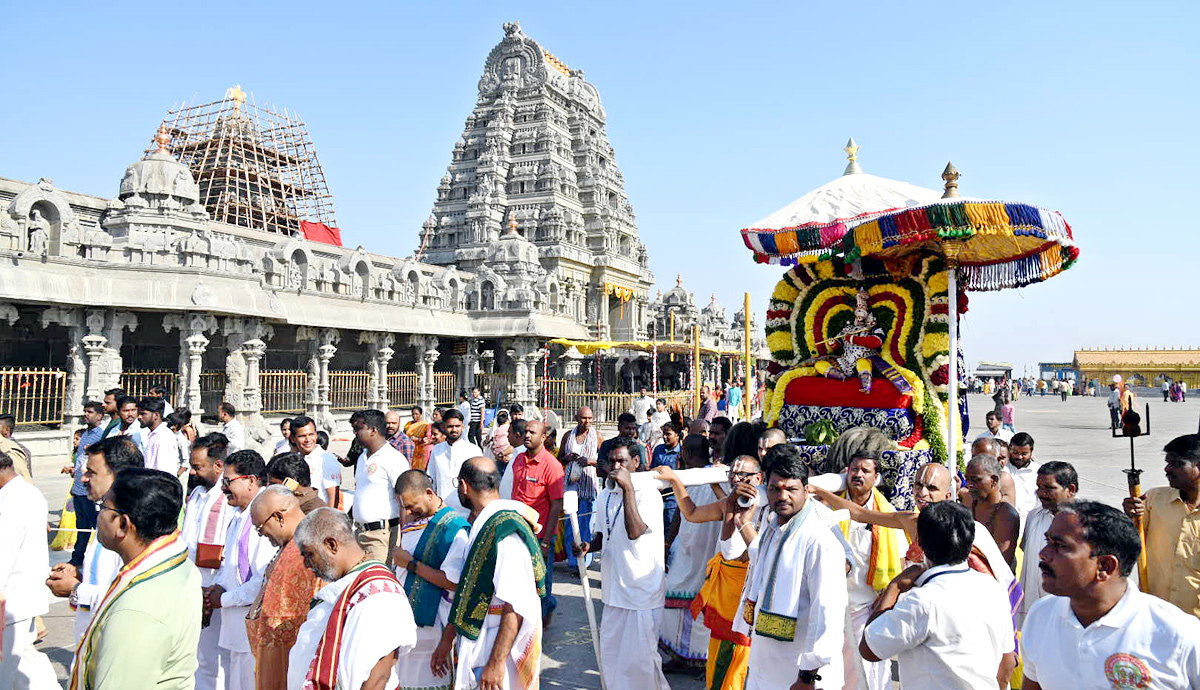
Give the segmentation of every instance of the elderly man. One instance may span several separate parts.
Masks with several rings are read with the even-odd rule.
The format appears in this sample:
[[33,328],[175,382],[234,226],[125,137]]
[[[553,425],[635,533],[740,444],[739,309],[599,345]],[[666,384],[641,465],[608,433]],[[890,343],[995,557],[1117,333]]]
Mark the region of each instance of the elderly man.
[[1072,503],[1078,490],[1078,476],[1073,466],[1066,462],[1052,461],[1039,466],[1037,480],[1037,495],[1041,505],[1029,513],[1022,539],[1022,550],[1024,557],[1021,578],[1023,596],[1017,613],[1016,622],[1019,630],[1032,606],[1046,593],[1042,586],[1041,572],[1035,567],[1038,555],[1046,544],[1046,533],[1062,506]]
[[1193,616],[1200,616],[1200,505],[1200,435],[1189,434],[1175,438],[1165,446],[1165,470],[1168,486],[1148,490],[1143,498],[1125,498],[1124,509],[1131,517],[1144,517],[1147,559],[1147,592],[1172,603]]
[[230,690],[255,690],[255,662],[245,624],[245,620],[250,608],[263,586],[265,570],[278,551],[268,538],[253,529],[249,506],[263,489],[265,481],[265,464],[257,452],[248,450],[232,453],[224,462],[222,488],[230,505],[237,511],[227,527],[224,558],[216,575],[216,582],[205,590],[205,618],[221,617],[220,647],[228,652],[229,668],[226,687]]
[[[592,532],[592,514],[595,497],[599,490],[596,468],[598,459],[599,435],[593,424],[594,414],[590,407],[583,405],[575,415],[576,426],[563,436],[559,455],[564,467],[566,490],[573,490],[577,492],[579,504],[577,521],[581,535],[587,535],[589,540]],[[564,526],[564,544],[574,544],[572,523],[568,520]],[[568,549],[568,562],[573,570],[576,566],[576,558],[573,549]],[[591,565],[592,555],[587,553],[584,557],[585,567]]]
[[[999,484],[1002,500],[1016,506],[1016,490],[1013,476],[1008,467],[1008,448],[1006,442],[996,437],[979,437],[972,442],[970,456],[985,454],[996,457],[1001,466],[1001,472]],[[969,489],[964,485],[959,488],[958,496],[959,501],[968,505],[971,501]]]
[[750,565],[735,630],[752,637],[746,690],[836,688],[843,686],[843,662],[842,651],[847,603],[846,571],[847,553],[805,491],[809,472],[794,446],[778,446],[770,454],[766,498],[771,510],[762,529],[750,545]]
[[445,687],[449,684],[433,674],[431,662],[449,616],[452,599],[466,556],[470,524],[437,495],[428,476],[420,470],[411,470],[401,475],[396,487],[407,521],[402,527],[400,547],[394,552],[395,572],[404,584],[417,627],[415,647],[400,658],[397,669],[401,688],[432,688]]
[[101,503],[98,518],[97,537],[103,547],[120,555],[124,567],[94,612],[94,618],[76,650],[69,690],[126,690],[130,688],[160,688],[166,690],[185,690],[192,687],[197,665],[196,651],[201,622],[200,575],[188,558],[186,545],[180,538],[176,526],[183,500],[178,479],[167,473],[146,468],[128,468],[121,471]]
[[[261,587],[247,614],[246,628],[255,663],[256,690],[286,690],[287,684],[289,653],[294,644],[300,627],[306,619],[311,601],[322,584],[313,572],[306,567],[293,537],[296,529],[305,516],[298,498],[286,486],[267,486],[253,501],[250,510],[250,519],[256,531],[267,539],[278,551],[263,573]],[[299,466],[304,467],[303,460],[298,460]],[[292,453],[283,457],[298,457]]]
[[386,441],[386,417],[381,411],[369,409],[353,413],[350,420],[356,439],[364,449],[355,466],[355,493],[352,512],[360,543],[372,559],[391,564],[391,551],[397,542],[400,519],[400,505],[394,493],[394,487],[401,474],[411,468],[408,459]]
[[[89,540],[82,562],[77,566],[69,563],[54,566],[46,583],[54,595],[69,598],[70,607],[75,611],[75,642],[79,642],[91,621],[93,612],[124,564],[117,553],[105,548],[96,540]],[[132,440],[124,437],[112,437],[90,445],[84,450],[87,461],[83,477],[83,483],[93,504],[100,502],[111,488],[119,471],[131,467],[143,467],[143,457]]]
[[[221,433],[212,433],[198,438],[193,445],[190,457],[190,473],[197,484],[187,499],[182,528],[182,538],[187,546],[189,557],[200,571],[201,587],[207,588],[216,583],[217,572],[224,556],[227,531],[237,509],[229,505],[221,484],[228,451],[227,439]],[[219,647],[221,632],[221,616],[209,617],[209,624],[201,631],[198,647],[198,666],[195,680],[196,690],[224,690],[230,655]]]
[[917,520],[918,543],[925,554],[925,564],[911,566],[891,581],[876,601],[858,647],[865,660],[876,662],[898,656],[900,674],[908,688],[960,688],[966,690],[991,690],[1003,686],[1012,668],[1009,662],[1015,647],[1007,593],[994,579],[970,568],[966,562],[971,551],[976,523],[963,505],[943,500],[922,510]]
[[1015,570],[1015,555],[1020,532],[1021,518],[1015,506],[1002,500],[999,483],[1002,472],[999,462],[995,457],[988,455],[976,455],[968,462],[965,474],[971,499],[970,508],[975,519],[986,527],[999,548],[1006,563]]
[[454,482],[464,462],[469,458],[483,455],[483,450],[464,437],[464,417],[457,409],[445,410],[442,419],[442,427],[447,440],[434,446],[431,453],[427,472],[433,481],[436,492],[452,507],[465,517],[469,511],[459,503]]
[[0,536],[0,600],[3,604],[3,633],[0,645],[0,688],[20,687],[41,690],[58,687],[54,671],[47,656],[35,649],[35,617],[48,613],[48,594],[43,582],[49,566],[46,532],[47,502],[39,490],[17,473],[13,460],[6,452],[0,451]]
[[527,506],[499,498],[500,473],[493,460],[477,456],[462,464],[457,483],[460,503],[470,511],[471,530],[468,536],[467,555],[449,616],[449,621],[432,661],[433,673],[443,677],[450,669],[451,647],[458,638],[454,685],[455,690],[523,690],[537,685],[540,674],[542,630],[540,596],[544,591],[545,567]]
[[602,658],[600,670],[608,688],[668,689],[657,647],[658,636],[665,599],[665,537],[661,494],[653,486],[636,490],[630,473],[639,465],[632,452],[641,445],[633,438],[619,438],[610,444],[608,454],[601,459],[600,472],[607,485],[597,500],[600,527],[590,543],[584,542],[577,548],[583,553],[604,547],[602,571],[602,590],[605,607],[600,632]]
[[390,690],[398,685],[395,667],[398,655],[415,645],[416,632],[411,609],[402,587],[390,569],[380,562],[371,559],[359,544],[348,515],[330,508],[321,508],[306,516],[298,526],[293,537],[306,566],[327,583],[317,594],[289,655],[287,690],[301,690],[306,687],[346,690]]
[[1128,580],[1137,562],[1141,547],[1138,532],[1131,521],[1114,508],[1088,500],[1062,506],[1047,532],[1047,545],[1042,549],[1038,566],[1046,593],[1029,611],[1022,633],[1025,690],[1074,690],[1078,688],[1152,688],[1166,690],[1195,690],[1200,684],[1200,621],[1159,598],[1137,590]]

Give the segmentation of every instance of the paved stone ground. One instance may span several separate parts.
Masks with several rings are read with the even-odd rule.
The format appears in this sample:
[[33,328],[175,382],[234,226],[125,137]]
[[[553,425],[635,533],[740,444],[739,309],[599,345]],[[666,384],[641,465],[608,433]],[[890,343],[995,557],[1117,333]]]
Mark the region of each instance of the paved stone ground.
[[[1019,399],[1016,403],[1017,429],[1033,434],[1036,442],[1035,454],[1040,461],[1059,459],[1074,463],[1081,475],[1081,496],[1117,505],[1127,493],[1125,476],[1121,471],[1129,466],[1129,440],[1111,438],[1108,427],[1108,414],[1104,398],[1070,398],[1065,401],[1048,395]],[[594,689],[600,687],[579,580],[563,563],[556,569],[554,590],[560,604],[552,626],[547,630],[543,645],[544,657],[543,688]],[[1139,467],[1144,468],[1143,489],[1164,485],[1161,448],[1174,436],[1196,432],[1200,405],[1194,400],[1179,404],[1161,402],[1161,396],[1148,388],[1140,398],[1139,410],[1149,401],[1152,435],[1134,441]],[[72,654],[72,613],[64,601],[55,601],[46,620],[50,633],[40,647],[56,665],[61,679],[65,679]],[[69,490],[69,479],[57,473],[63,458],[35,458],[36,483],[51,500],[53,510]],[[971,395],[971,438],[982,431],[984,414],[992,405],[990,398]],[[675,690],[700,690],[703,680],[675,673],[667,677]],[[599,564],[594,564],[589,572],[598,617],[602,617]],[[51,552],[52,564],[68,560],[68,552]]]

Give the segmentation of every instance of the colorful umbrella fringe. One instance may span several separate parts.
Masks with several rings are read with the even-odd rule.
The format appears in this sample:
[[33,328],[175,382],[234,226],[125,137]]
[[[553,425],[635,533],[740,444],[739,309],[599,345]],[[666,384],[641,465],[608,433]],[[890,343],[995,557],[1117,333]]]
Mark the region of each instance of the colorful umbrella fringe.
[[750,228],[742,230],[744,242],[755,254],[756,262],[789,266],[837,258],[849,262],[865,256],[888,256],[891,250],[916,243],[974,239],[960,257],[960,272],[965,288],[971,290],[995,290],[1032,284],[1046,279],[1070,267],[1080,256],[1069,225],[1059,212],[1027,204],[972,200],[953,200],[825,224],[814,224],[774,230]]

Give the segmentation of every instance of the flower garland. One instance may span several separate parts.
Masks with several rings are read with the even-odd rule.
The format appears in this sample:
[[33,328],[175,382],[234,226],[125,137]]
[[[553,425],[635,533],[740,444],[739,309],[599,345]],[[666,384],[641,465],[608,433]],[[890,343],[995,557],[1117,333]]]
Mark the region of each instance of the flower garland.
[[621,286],[611,283],[604,283],[604,292],[605,296],[610,296],[615,295],[620,302],[628,302],[635,296],[636,292],[634,289]]
[[764,422],[769,426],[774,425],[780,417],[785,402],[787,386],[796,378],[815,375],[815,369],[811,367],[795,367],[780,374],[772,386],[768,388],[767,398],[764,403]]

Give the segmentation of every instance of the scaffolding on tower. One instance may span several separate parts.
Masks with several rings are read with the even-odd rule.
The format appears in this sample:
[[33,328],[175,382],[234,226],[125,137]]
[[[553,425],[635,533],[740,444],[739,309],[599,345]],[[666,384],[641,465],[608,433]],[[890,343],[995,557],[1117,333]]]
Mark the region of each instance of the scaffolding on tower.
[[163,123],[171,137],[169,151],[190,169],[200,188],[202,202],[213,220],[252,229],[291,236],[302,236],[332,244],[341,245],[331,194],[306,125],[295,114],[260,106],[238,86],[233,86],[220,101],[197,105],[183,105],[169,111]]

